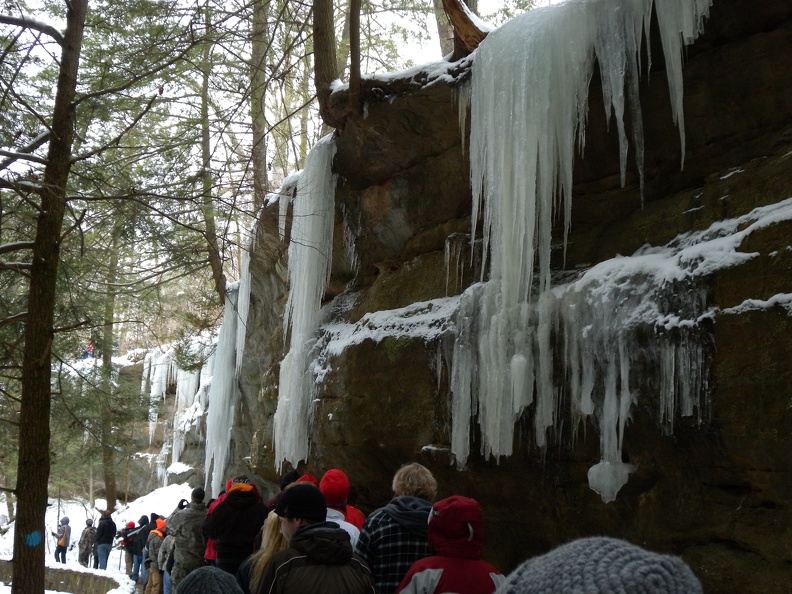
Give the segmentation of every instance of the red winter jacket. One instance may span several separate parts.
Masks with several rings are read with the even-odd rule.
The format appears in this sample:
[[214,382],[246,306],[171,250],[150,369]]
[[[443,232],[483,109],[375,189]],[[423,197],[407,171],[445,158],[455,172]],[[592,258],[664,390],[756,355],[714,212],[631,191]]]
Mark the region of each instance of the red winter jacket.
[[436,503],[429,514],[428,537],[430,546],[435,555],[416,561],[402,581],[397,592],[408,594],[453,592],[457,594],[492,594],[506,578],[489,563],[480,559],[483,542],[483,520],[481,507],[474,499],[458,496],[453,496]]

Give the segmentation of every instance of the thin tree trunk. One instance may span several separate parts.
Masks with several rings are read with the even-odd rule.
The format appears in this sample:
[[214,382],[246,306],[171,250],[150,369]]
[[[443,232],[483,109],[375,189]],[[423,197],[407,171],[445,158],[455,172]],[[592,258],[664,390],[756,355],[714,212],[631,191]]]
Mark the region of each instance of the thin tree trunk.
[[67,5],[66,22],[52,122],[52,130],[41,194],[41,205],[34,242],[23,359],[22,398],[20,409],[19,450],[17,480],[17,517],[14,540],[13,575],[12,594],[39,594],[44,592],[44,567],[45,541],[49,536],[45,528],[45,517],[50,461],[51,355],[61,234],[66,200],[66,188],[70,170],[75,117],[74,101],[88,0],[72,0]]
[[211,43],[211,20],[210,9],[208,3],[205,9],[205,23],[207,40],[204,51],[202,70],[201,124],[202,130],[202,161],[203,165],[202,176],[202,208],[205,224],[205,238],[207,245],[208,257],[216,290],[221,304],[225,302],[225,285],[226,281],[222,266],[222,259],[218,245],[215,219],[212,201],[212,184],[209,109],[209,86]]
[[107,280],[108,291],[106,297],[103,324],[102,351],[102,395],[104,399],[104,411],[102,415],[101,434],[103,458],[103,472],[107,505],[106,509],[114,510],[117,496],[115,469],[114,441],[112,435],[112,389],[112,360],[114,337],[114,316],[116,296],[115,285],[117,279],[122,226],[118,222],[113,230],[110,258]]
[[[299,161],[297,164],[298,169],[303,169],[309,148],[308,143],[308,122],[310,115],[309,110],[303,109],[300,118],[300,148]],[[304,67],[299,87],[300,95],[299,101],[306,102],[309,98],[309,94],[310,88],[309,84],[310,70],[310,64],[308,60],[304,60]]]
[[346,0],[342,8],[345,18],[341,38],[337,46],[336,73],[336,77],[342,77],[350,54],[350,18],[351,14],[350,7],[350,0]]
[[269,16],[270,0],[254,0],[253,6],[251,82],[251,111],[253,142],[251,158],[253,170],[253,194],[254,208],[257,210],[264,206],[265,197],[269,187],[267,160],[265,99],[267,82],[266,61],[268,44],[267,35],[267,24]]
[[350,0],[349,9],[350,35],[350,70],[349,93],[348,98],[350,111],[353,113],[362,113],[361,88],[361,67],[360,22],[361,0]]
[[433,0],[437,28],[442,56],[446,56],[453,53],[454,49],[454,35],[453,28],[444,11],[442,0]]
[[337,76],[336,71],[336,54],[334,33],[333,4],[332,0],[313,0],[313,7],[314,27],[313,31],[315,84],[321,117],[326,122],[331,120],[328,103],[331,92],[330,85]]

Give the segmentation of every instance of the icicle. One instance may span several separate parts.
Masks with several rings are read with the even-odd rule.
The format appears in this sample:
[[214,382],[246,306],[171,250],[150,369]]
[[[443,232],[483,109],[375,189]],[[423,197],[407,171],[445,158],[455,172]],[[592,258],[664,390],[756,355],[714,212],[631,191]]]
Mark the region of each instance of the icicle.
[[318,142],[307,157],[305,168],[300,177],[295,201],[288,256],[289,283],[290,289],[284,317],[284,333],[290,336],[288,352],[281,363],[278,404],[274,419],[274,439],[277,469],[286,460],[295,466],[308,456],[310,409],[313,386],[313,380],[309,371],[310,353],[320,321],[321,301],[329,279],[332,255],[335,177],[330,169],[336,148],[331,136],[326,136]]
[[[653,0],[581,0],[532,10],[488,35],[474,55],[470,93],[471,100],[470,164],[473,199],[471,236],[476,238],[478,217],[483,217],[484,261],[489,260],[490,281],[467,297],[478,306],[468,325],[476,345],[455,345],[455,359],[451,390],[463,420],[478,403],[483,455],[497,457],[511,454],[515,421],[523,408],[514,400],[529,375],[536,386],[535,427],[537,446],[545,447],[547,431],[555,425],[558,388],[554,374],[554,340],[563,332],[574,416],[596,415],[603,437],[603,462],[593,474],[592,485],[601,485],[603,497],[614,496],[630,471],[620,461],[621,442],[632,399],[629,390],[629,355],[619,355],[624,334],[656,320],[657,304],[636,298],[647,279],[622,287],[590,278],[565,288],[551,289],[550,268],[551,228],[557,206],[564,204],[564,241],[569,230],[575,145],[584,150],[589,85],[595,63],[600,64],[603,98],[608,117],[613,116],[619,141],[621,178],[625,179],[629,148],[624,120],[627,109],[631,113],[633,147],[642,185],[643,136],[638,90],[642,37],[649,29]],[[684,128],[681,112],[681,41],[690,42],[699,32],[709,1],[656,0],[671,92],[684,154]],[[461,466],[467,455],[462,422],[455,417],[452,445]],[[472,382],[474,368],[478,368],[478,382]],[[651,279],[650,289],[657,290],[656,279]],[[460,123],[464,100],[459,99]]]
[[230,447],[230,438],[234,420],[234,413],[238,398],[238,391],[235,374],[236,364],[236,355],[235,350],[237,327],[237,305],[238,285],[228,285],[226,292],[226,298],[223,321],[218,338],[217,348],[213,360],[213,368],[211,385],[208,396],[207,430],[204,466],[208,485],[211,476],[211,492],[217,494],[222,490],[226,477],[224,476]]

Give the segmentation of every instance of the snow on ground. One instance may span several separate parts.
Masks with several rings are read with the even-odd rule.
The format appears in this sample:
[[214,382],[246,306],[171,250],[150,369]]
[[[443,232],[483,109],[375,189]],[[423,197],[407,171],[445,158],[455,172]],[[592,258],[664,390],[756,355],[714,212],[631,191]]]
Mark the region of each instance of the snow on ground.
[[[105,501],[97,499],[93,510],[87,500],[60,500],[60,506],[57,499],[51,498],[46,514],[45,528],[48,535],[57,528],[59,518],[65,516],[69,517],[74,547],[67,551],[65,568],[75,571],[98,574],[115,579],[119,586],[106,594],[134,594],[134,583],[126,576],[123,551],[114,548],[109,557],[107,570],[96,570],[82,567],[78,562],[78,554],[77,545],[80,535],[85,527],[87,518],[92,518],[97,526],[101,511],[105,506]],[[156,490],[125,505],[117,503],[117,511],[112,515],[118,530],[122,529],[130,521],[136,522],[143,515],[149,516],[152,512],[168,517],[173,513],[181,499],[189,500],[193,486],[186,484],[171,485]],[[0,537],[0,559],[9,560],[13,557],[14,524],[12,523],[9,530]],[[45,540],[46,551],[45,562],[47,567],[62,568],[54,559],[55,539],[51,536]],[[11,588],[0,583],[0,594],[10,594]],[[5,510],[4,500],[0,509]],[[56,594],[48,590],[45,594]]]

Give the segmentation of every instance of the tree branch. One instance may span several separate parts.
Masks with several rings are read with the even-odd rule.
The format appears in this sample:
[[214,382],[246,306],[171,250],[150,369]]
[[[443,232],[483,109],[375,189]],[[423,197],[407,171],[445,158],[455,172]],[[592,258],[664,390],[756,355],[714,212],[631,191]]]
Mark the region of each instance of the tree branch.
[[17,242],[12,242],[0,245],[0,255],[11,252],[16,251],[27,249],[32,249],[35,243],[31,241],[19,241]]
[[28,312],[25,311],[5,318],[0,321],[0,328],[4,327],[4,326],[19,322],[24,322],[27,318]]
[[4,15],[0,14],[0,23],[17,26],[41,32],[49,36],[63,48],[64,40],[62,34],[55,28],[40,21],[23,16],[17,17],[9,15]]

